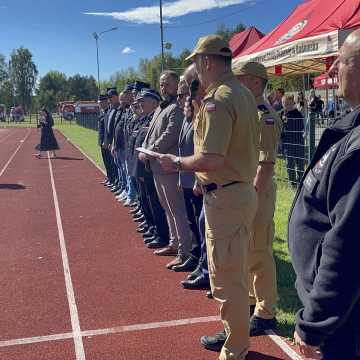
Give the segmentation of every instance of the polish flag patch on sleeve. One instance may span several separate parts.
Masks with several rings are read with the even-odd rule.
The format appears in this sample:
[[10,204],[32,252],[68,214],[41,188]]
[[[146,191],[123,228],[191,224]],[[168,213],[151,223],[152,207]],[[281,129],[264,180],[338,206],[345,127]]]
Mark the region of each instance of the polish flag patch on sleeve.
[[208,112],[212,112],[216,111],[216,104],[211,102],[208,102],[205,107],[206,111]]
[[273,118],[266,118],[265,120],[265,124],[268,125],[274,125],[275,123],[275,119]]

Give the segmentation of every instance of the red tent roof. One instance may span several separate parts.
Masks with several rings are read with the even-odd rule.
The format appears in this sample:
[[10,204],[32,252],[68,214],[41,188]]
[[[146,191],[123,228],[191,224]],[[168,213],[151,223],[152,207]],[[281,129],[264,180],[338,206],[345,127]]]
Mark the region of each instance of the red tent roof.
[[297,7],[288,18],[278,25],[275,29],[260,40],[251,47],[241,54],[242,56],[258,52],[301,39],[318,35],[341,29],[350,29],[360,26],[360,0],[307,0]]
[[230,47],[232,51],[233,55],[233,59],[234,58],[238,56],[247,49],[253,45],[262,38],[264,37],[264,34],[254,27],[250,27],[245,30],[234,35],[230,40]]
[[329,74],[323,74],[314,78],[314,88],[317,89],[329,89],[338,88],[338,78],[336,77],[332,78],[327,75]]

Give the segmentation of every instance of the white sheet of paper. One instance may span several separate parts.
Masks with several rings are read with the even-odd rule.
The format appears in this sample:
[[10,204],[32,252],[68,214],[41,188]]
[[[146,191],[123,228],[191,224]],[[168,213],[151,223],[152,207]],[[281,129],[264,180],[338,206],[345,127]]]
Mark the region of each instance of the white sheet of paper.
[[139,152],[141,152],[151,157],[157,158],[158,156],[159,158],[159,153],[152,151],[142,147],[139,147],[135,149]]

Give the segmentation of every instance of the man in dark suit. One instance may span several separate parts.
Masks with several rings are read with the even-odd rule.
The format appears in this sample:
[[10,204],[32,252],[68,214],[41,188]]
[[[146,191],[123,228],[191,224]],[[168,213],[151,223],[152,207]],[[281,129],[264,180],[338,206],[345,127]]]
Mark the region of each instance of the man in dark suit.
[[100,113],[98,119],[98,144],[100,148],[103,161],[106,171],[107,175],[106,179],[102,183],[102,184],[107,185],[110,183],[109,178],[111,172],[109,160],[107,156],[106,151],[103,145],[104,145],[105,127],[104,123],[107,111],[109,106],[108,103],[108,98],[106,94],[101,94],[98,98],[98,102],[100,109]]
[[109,177],[110,185],[106,185],[113,190],[117,186],[117,182],[118,178],[117,169],[115,164],[114,159],[111,153],[111,149],[113,141],[114,131],[114,124],[119,105],[119,100],[117,90],[114,88],[109,88],[107,93],[110,106],[106,114],[104,122],[104,129],[105,127],[104,136],[104,146],[105,152],[109,162]]

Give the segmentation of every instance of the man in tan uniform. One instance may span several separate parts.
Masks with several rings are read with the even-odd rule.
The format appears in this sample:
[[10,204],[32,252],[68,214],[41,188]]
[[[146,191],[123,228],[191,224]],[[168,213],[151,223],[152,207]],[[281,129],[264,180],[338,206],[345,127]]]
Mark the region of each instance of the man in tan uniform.
[[206,348],[213,350],[212,345],[220,337],[226,337],[219,356],[220,360],[236,360],[245,359],[249,345],[248,264],[248,254],[250,235],[257,207],[257,196],[253,184],[259,157],[259,126],[255,99],[250,92],[238,82],[231,70],[231,51],[227,42],[215,34],[200,39],[194,51],[189,57],[194,61],[201,85],[207,90],[194,123],[194,142],[195,152],[193,156],[179,158],[172,155],[159,155],[159,161],[167,171],[181,170],[195,171],[197,179],[203,188],[206,223],[206,237],[210,282],[214,298],[220,303],[220,312],[225,331],[213,337],[205,336],[200,340]]
[[262,64],[255,62],[247,62],[234,69],[234,73],[240,82],[248,88],[256,98],[260,122],[260,152],[258,168],[254,183],[258,196],[258,207],[254,223],[249,254],[249,278],[250,312],[253,313],[250,322],[250,335],[257,335],[266,330],[276,328],[275,309],[277,298],[276,264],[273,257],[274,223],[273,219],[274,215],[276,198],[276,184],[273,177],[278,145],[280,138],[282,126],[282,122],[279,116],[265,100],[264,93],[268,79],[266,69]]

